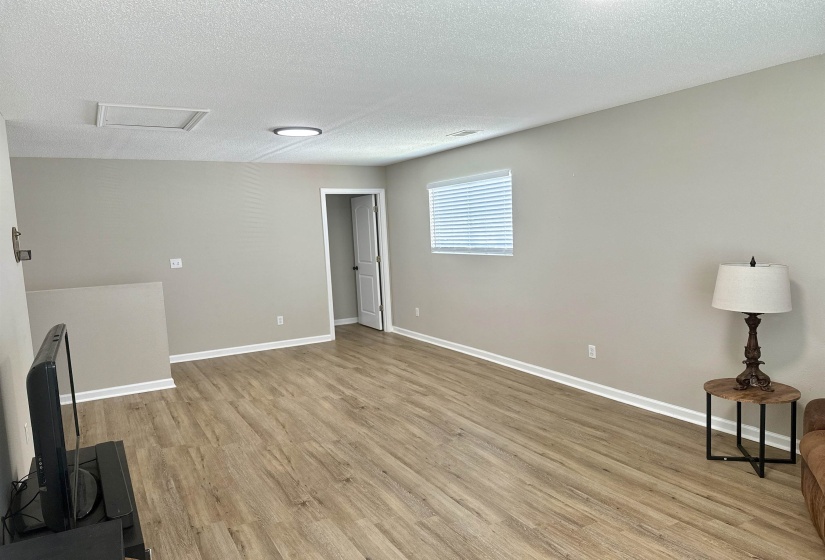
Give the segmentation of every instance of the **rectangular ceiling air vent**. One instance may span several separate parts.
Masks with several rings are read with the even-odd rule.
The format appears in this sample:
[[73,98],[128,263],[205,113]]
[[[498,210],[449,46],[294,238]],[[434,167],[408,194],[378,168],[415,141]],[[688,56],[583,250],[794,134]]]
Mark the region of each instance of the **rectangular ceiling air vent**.
[[480,130],[462,130],[446,135],[449,136],[456,137],[460,137],[472,135],[482,131]]
[[98,103],[97,127],[124,128],[159,130],[175,130],[190,131],[209,113],[209,109],[193,109],[169,107],[130,105]]

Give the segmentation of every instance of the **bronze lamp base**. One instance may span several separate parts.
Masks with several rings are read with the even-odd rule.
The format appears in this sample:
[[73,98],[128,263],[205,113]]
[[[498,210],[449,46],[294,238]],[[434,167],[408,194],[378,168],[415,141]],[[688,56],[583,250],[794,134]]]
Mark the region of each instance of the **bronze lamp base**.
[[760,370],[759,366],[765,363],[759,360],[761,356],[761,349],[758,344],[757,335],[757,328],[761,321],[759,317],[760,313],[747,313],[745,321],[749,328],[749,335],[747,344],[745,348],[745,359],[742,363],[746,364],[746,368],[736,379],[736,390],[745,390],[751,387],[757,387],[764,391],[774,391],[771,385],[771,381],[769,376]]

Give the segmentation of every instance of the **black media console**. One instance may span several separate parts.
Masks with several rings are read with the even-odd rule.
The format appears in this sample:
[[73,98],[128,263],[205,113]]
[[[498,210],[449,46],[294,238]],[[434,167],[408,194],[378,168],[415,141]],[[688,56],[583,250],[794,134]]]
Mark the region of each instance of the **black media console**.
[[124,560],[124,552],[121,523],[117,520],[106,522],[57,533],[50,533],[44,536],[21,541],[0,547],[0,560]]
[[[97,481],[98,487],[98,498],[89,514],[77,522],[77,527],[81,528],[113,520],[121,520],[125,557],[141,560],[151,560],[151,552],[146,549],[134,497],[131,478],[122,440],[80,449],[78,462],[81,468],[92,474]],[[37,483],[32,482],[16,496],[13,510],[18,511],[23,505],[22,514],[14,517],[13,524],[16,542],[54,534],[42,524]],[[35,462],[33,458],[31,471],[35,471]]]

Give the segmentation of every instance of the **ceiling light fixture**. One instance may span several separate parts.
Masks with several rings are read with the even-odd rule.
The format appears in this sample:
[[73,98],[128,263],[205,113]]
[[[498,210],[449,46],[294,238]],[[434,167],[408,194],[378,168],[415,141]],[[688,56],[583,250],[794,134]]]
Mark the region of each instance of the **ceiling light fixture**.
[[281,127],[273,130],[274,134],[281,136],[294,137],[301,137],[316,136],[322,134],[322,130],[318,128],[306,127]]

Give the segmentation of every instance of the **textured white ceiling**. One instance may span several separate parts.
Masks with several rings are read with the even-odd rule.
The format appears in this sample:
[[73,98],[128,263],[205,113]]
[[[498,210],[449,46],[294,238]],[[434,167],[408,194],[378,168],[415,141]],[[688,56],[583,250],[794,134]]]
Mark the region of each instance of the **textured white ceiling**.
[[[825,52],[825,0],[181,0],[103,1],[99,0],[0,0],[0,112],[7,120],[12,156],[387,164],[814,55]],[[212,112],[191,133],[96,128],[96,102],[211,108]],[[324,135],[307,139],[276,138],[269,130],[286,124],[322,127]],[[446,136],[461,129],[482,129],[482,133],[462,138]]]

